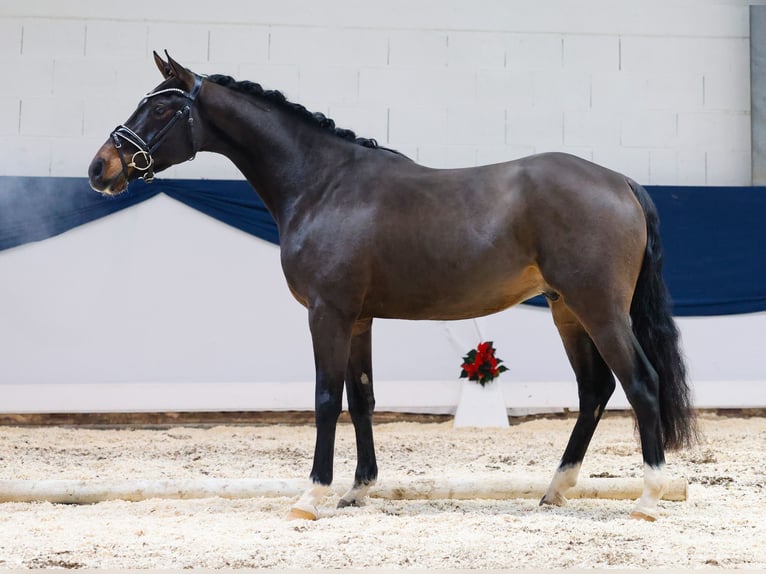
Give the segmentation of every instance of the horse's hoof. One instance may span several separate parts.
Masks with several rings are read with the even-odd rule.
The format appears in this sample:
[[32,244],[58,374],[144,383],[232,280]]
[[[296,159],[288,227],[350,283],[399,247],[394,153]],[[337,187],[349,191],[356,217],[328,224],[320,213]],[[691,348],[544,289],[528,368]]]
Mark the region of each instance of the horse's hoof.
[[337,507],[338,509],[350,507],[356,507],[360,506],[357,500],[356,499],[346,500],[342,498],[338,501]]
[[656,517],[641,511],[636,510],[630,513],[630,518],[634,520],[641,520],[649,522],[656,522]]
[[557,493],[554,495],[550,495],[547,493],[540,499],[539,506],[549,505],[553,506],[557,506],[561,507],[566,505],[568,501],[567,501],[566,497],[559,493]]
[[309,511],[299,508],[293,507],[288,513],[286,517],[287,520],[309,520],[314,521],[318,519],[318,513]]

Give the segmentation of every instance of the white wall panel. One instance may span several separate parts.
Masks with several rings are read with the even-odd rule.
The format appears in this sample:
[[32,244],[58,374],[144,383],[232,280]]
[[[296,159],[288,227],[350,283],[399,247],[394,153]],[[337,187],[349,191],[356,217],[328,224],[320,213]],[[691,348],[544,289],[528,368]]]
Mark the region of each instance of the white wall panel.
[[[487,0],[479,3],[456,0],[392,0],[376,3],[347,0],[221,1],[187,4],[181,13],[176,3],[136,0],[129,4],[99,1],[5,0],[0,4],[0,61],[6,80],[0,89],[0,175],[85,175],[88,162],[113,127],[128,117],[143,94],[161,81],[151,59],[152,50],[165,50],[200,73],[222,73],[256,81],[337,120],[338,125],[397,148],[428,166],[453,167],[495,162],[549,150],[568,151],[621,171],[645,184],[746,185],[750,182],[748,3],[744,0],[652,0],[645,2]],[[280,273],[276,249],[212,221],[163,197],[89,225],[52,240],[0,253],[0,385],[117,385],[206,385],[228,380],[233,394],[215,408],[235,408],[245,401],[238,383],[309,385],[313,368],[304,311],[289,296]],[[379,388],[415,380],[433,381],[449,381],[449,399],[433,399],[442,407],[454,399],[455,358],[475,341],[471,323],[454,325],[449,336],[441,323],[377,322],[374,351]],[[764,316],[681,320],[691,370],[696,381],[757,381],[766,378],[755,344]],[[505,385],[554,383],[575,388],[559,340],[545,311],[516,309],[481,321],[487,336],[494,338],[512,369]],[[196,160],[168,170],[169,177],[241,178],[226,159],[201,153]],[[401,359],[427,340],[418,361]],[[422,394],[413,393],[413,401],[423,405]]]

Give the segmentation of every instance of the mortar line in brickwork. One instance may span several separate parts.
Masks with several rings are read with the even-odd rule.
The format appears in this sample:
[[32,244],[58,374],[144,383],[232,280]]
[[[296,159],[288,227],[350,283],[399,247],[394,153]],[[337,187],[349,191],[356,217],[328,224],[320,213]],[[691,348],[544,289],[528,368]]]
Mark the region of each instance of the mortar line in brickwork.
[[621,71],[622,67],[622,38],[620,35],[618,38],[618,71]]

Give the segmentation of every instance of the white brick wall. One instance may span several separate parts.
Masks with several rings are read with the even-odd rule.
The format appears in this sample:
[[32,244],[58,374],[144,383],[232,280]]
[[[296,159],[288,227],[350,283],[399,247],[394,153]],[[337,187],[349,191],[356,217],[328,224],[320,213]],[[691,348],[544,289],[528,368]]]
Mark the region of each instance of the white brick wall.
[[[236,0],[186,6],[181,20],[171,3],[134,0],[129,11],[120,4],[86,0],[73,4],[47,0],[5,0],[0,7],[0,64],[5,73],[0,95],[0,174],[83,175],[98,142],[130,114],[141,95],[161,81],[151,61],[151,51],[167,49],[180,61],[202,73],[224,73],[282,90],[293,100],[334,117],[339,125],[398,148],[427,165],[449,167],[499,161],[547,150],[566,150],[625,172],[646,184],[750,184],[748,1],[679,0],[636,2],[550,0],[542,3],[501,0],[473,3],[462,0],[391,0],[383,4],[343,0],[254,3]],[[200,158],[168,172],[175,177],[231,177],[237,174],[224,161]],[[137,15],[153,13],[151,22]]]

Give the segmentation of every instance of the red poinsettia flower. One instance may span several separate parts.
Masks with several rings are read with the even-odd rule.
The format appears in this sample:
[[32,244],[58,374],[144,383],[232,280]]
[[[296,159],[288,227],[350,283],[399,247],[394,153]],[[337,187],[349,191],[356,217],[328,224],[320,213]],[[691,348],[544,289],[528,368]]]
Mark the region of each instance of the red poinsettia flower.
[[467,378],[472,381],[476,381],[483,386],[491,381],[501,373],[508,370],[506,366],[499,364],[504,362],[495,356],[495,350],[491,341],[487,342],[480,342],[476,349],[469,351],[467,355],[463,357],[460,378]]

